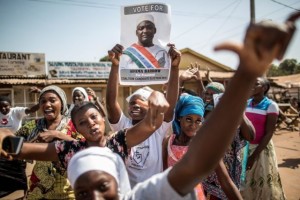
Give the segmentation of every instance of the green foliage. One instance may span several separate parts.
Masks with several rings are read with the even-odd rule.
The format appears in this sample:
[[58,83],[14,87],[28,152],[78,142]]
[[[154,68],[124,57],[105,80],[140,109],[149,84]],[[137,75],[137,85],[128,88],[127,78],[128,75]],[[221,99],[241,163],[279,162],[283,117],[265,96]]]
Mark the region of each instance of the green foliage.
[[272,65],[267,74],[268,77],[281,76],[296,74],[300,74],[300,63],[298,63],[296,59],[285,59],[284,61],[279,64],[279,66],[277,66],[273,64]]
[[108,56],[105,56],[101,58],[100,61],[101,62],[110,61]]

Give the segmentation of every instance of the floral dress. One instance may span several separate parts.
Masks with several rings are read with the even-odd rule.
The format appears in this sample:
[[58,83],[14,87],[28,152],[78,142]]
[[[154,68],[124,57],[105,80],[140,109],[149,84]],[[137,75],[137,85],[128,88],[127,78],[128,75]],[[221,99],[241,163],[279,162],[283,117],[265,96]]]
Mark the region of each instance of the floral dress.
[[[56,141],[55,144],[56,151],[58,155],[60,161],[63,167],[66,169],[70,160],[74,155],[77,152],[84,149],[88,148],[88,143],[84,140],[76,141]],[[126,143],[126,131],[122,130],[121,130],[109,136],[107,139],[106,147],[110,149],[115,153],[117,153],[125,162],[125,159],[128,155],[128,151]]]
[[[30,179],[30,185],[28,194],[27,199],[75,199],[74,193],[68,180],[67,179],[66,171],[60,164],[60,162],[55,162],[37,161],[33,169]],[[24,137],[27,142],[39,142],[36,140],[40,132],[45,131],[46,127],[46,123],[44,118],[41,119],[33,120],[27,123],[17,131],[16,135]],[[56,130],[57,130],[76,139],[82,138],[82,136],[70,128],[70,119],[64,116],[59,125]]]
[[[229,148],[226,152],[224,158],[223,156],[223,161],[229,174],[229,175],[234,183],[237,187],[239,190],[241,185],[242,161],[242,154],[243,148],[246,144],[246,141],[241,138],[239,133],[240,129],[238,129],[234,139]],[[222,189],[215,172],[214,172],[208,176],[203,182],[203,186],[205,191],[207,194],[207,199],[228,199]]]

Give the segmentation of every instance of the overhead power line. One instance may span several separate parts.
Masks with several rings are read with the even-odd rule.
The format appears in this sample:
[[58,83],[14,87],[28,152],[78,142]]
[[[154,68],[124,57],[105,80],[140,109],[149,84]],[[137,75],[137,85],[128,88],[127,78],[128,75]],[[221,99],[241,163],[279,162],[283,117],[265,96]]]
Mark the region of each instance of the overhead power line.
[[286,7],[292,9],[296,11],[300,11],[300,9],[297,9],[290,6],[274,0],[271,0],[271,1]]
[[173,40],[177,39],[181,37],[187,33],[197,28],[204,23],[207,22],[215,16],[222,12],[237,2],[238,1],[235,1],[231,3],[225,7],[220,10],[214,13],[216,14],[212,15],[210,19],[207,19],[203,20],[199,23],[195,25],[189,29],[174,37]]

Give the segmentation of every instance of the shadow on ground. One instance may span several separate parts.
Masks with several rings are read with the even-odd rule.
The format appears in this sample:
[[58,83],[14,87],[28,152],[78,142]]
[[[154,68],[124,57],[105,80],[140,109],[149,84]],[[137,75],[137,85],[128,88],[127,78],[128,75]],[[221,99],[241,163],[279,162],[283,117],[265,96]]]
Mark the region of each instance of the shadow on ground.
[[278,167],[285,167],[293,169],[299,168],[300,162],[300,158],[289,158],[291,159],[287,158],[289,159],[285,159],[281,160],[284,162],[280,164],[278,164]]

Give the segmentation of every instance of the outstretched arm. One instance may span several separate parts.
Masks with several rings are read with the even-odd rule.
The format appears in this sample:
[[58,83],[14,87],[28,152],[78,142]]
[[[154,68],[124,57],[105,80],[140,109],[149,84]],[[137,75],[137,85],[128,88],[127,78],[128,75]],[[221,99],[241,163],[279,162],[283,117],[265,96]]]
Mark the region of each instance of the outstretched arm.
[[172,44],[168,44],[168,45],[170,48],[169,52],[171,59],[171,67],[170,76],[168,84],[166,96],[167,100],[170,105],[170,106],[164,117],[164,121],[169,122],[173,119],[174,110],[176,103],[178,99],[179,87],[179,66],[181,58],[181,53],[174,47],[176,46]]
[[[37,160],[44,161],[58,161],[58,156],[56,152],[55,145],[54,143],[23,143],[22,149],[18,155],[14,156],[13,157],[19,159]],[[4,138],[9,136],[12,137],[17,137],[8,129],[0,129],[0,145],[1,157],[5,157],[8,159],[12,159],[12,155],[6,154],[8,153],[1,149],[2,142]]]
[[110,59],[112,63],[111,70],[109,76],[108,83],[107,81],[106,98],[106,104],[108,119],[110,123],[114,124],[118,122],[121,116],[122,111],[117,99],[118,95],[118,90],[119,64],[119,59],[121,55],[124,47],[118,44],[114,46],[112,50],[108,51],[108,54]]
[[25,114],[28,114],[33,113],[39,110],[39,103],[37,103],[37,104],[31,107],[27,107],[25,110]]
[[[281,29],[276,26],[267,26],[264,24],[251,24],[248,29],[245,36],[244,43],[240,45],[231,43],[225,43],[220,45],[215,48],[217,50],[230,50],[238,54],[240,61],[239,66],[229,85],[219,103],[204,123],[192,141],[186,154],[171,170],[168,175],[168,179],[170,184],[179,194],[184,195],[192,191],[195,186],[213,169],[214,169],[223,156],[234,136],[237,128],[240,123],[249,95],[257,77],[261,76],[265,73],[273,59],[278,57],[281,53],[285,39],[291,35],[290,29]],[[213,146],[217,148],[210,148]]]

